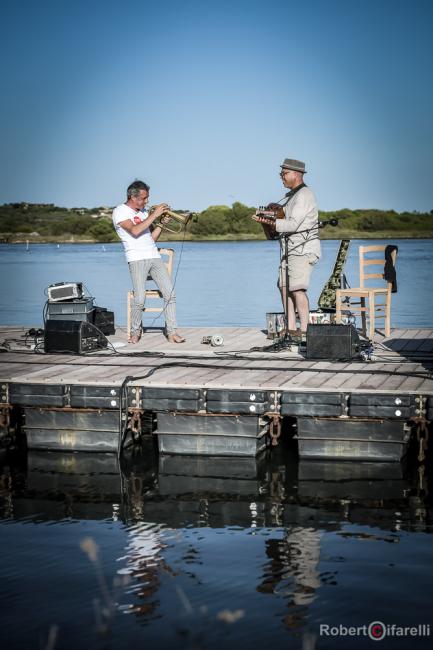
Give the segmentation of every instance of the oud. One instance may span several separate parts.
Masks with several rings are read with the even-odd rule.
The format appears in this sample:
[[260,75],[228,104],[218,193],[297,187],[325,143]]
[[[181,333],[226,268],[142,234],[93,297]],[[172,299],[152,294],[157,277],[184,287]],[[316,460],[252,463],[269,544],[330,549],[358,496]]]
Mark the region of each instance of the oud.
[[258,210],[254,216],[262,217],[273,220],[280,219],[285,219],[284,207],[277,203],[271,203],[266,206],[259,206]]

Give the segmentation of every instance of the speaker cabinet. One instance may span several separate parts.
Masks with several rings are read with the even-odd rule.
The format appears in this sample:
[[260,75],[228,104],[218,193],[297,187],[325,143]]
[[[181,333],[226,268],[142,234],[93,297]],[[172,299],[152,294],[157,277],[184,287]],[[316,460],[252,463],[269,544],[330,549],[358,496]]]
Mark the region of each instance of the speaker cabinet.
[[309,324],[307,327],[306,350],[306,357],[310,359],[350,359],[358,356],[362,346],[359,335],[356,329],[353,325],[332,324]]
[[114,312],[110,311],[105,308],[95,306],[93,312],[93,323],[103,334],[107,336],[114,335],[115,331]]
[[45,353],[65,353],[80,354],[107,347],[107,342],[104,336],[99,333],[91,324],[84,321],[64,320],[56,320],[48,319],[45,324],[44,339],[44,345]]

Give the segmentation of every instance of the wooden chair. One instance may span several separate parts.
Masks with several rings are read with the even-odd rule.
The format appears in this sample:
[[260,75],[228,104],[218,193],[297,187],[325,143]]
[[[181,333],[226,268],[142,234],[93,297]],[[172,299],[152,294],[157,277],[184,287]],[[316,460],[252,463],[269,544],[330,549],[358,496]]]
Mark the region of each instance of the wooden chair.
[[[157,299],[162,300],[162,293],[157,289],[146,289],[145,294],[145,306],[143,310],[144,313],[153,312],[162,312],[164,308],[163,306],[148,306],[148,300]],[[174,250],[172,249],[160,248],[159,250],[170,277],[171,279],[172,275],[174,258]],[[127,296],[127,334],[130,335],[132,302],[134,294],[134,291],[128,291]],[[152,280],[150,276],[146,280],[151,281]]]
[[[354,288],[336,289],[336,323],[341,322],[343,312],[348,311],[354,315],[361,314],[362,332],[367,337],[367,317],[369,321],[369,339],[373,339],[375,331],[375,318],[385,318],[385,336],[389,338],[391,330],[391,296],[392,282],[386,282],[384,278],[385,251],[386,245],[359,246],[360,287]],[[395,268],[397,252],[394,250],[391,254],[392,263]],[[376,280],[376,286],[367,286],[369,280]],[[367,272],[374,266],[379,267],[376,272]],[[380,259],[376,254],[373,259],[369,253],[380,253]],[[382,286],[377,286],[377,280],[382,280]],[[352,302],[352,298],[359,299],[359,302]]]

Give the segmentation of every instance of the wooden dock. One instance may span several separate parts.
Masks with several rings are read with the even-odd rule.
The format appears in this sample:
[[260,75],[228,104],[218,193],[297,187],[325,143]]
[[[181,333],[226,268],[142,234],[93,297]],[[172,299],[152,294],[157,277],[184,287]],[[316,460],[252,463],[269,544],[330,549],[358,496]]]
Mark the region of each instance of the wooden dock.
[[[295,423],[300,456],[315,458],[355,458],[397,460],[402,456],[416,427],[428,436],[429,421],[433,419],[433,329],[394,329],[388,339],[378,332],[374,342],[373,361],[307,359],[302,347],[276,352],[250,350],[271,345],[264,331],[252,328],[182,328],[187,343],[176,345],[168,343],[159,329],[145,332],[138,346],[128,345],[125,331],[120,328],[109,339],[113,348],[83,355],[34,353],[34,338],[25,335],[29,328],[0,327],[0,372],[3,434],[8,436],[13,428],[24,433],[29,447],[84,450],[118,450],[119,436],[129,430],[135,438],[143,431],[143,419],[155,418],[160,451],[164,453],[254,455],[268,442],[277,443],[282,435],[289,435],[281,425],[288,422]],[[225,345],[218,347],[202,344],[203,336],[223,335]]]

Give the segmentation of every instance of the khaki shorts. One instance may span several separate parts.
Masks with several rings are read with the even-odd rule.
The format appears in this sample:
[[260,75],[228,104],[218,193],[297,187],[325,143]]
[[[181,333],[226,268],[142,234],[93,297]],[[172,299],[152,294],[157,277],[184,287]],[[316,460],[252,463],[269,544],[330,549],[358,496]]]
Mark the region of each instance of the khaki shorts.
[[[304,255],[293,255],[288,257],[288,269],[289,291],[304,290],[308,290],[312,269],[319,259],[317,255],[311,253]],[[285,262],[281,262],[279,272],[278,287],[280,288],[285,287],[286,283]]]

